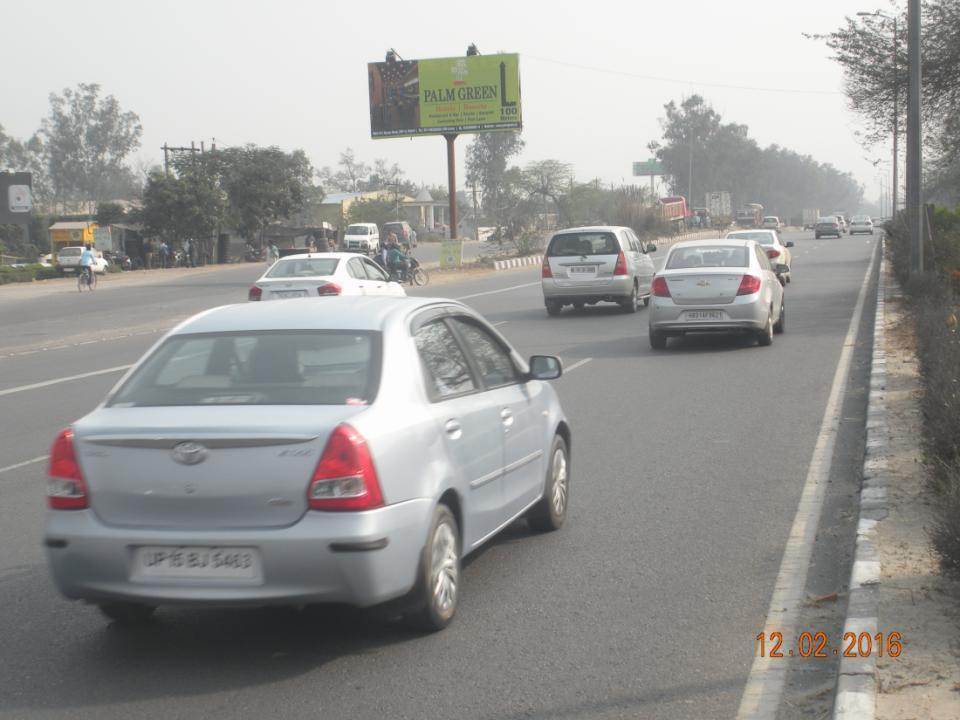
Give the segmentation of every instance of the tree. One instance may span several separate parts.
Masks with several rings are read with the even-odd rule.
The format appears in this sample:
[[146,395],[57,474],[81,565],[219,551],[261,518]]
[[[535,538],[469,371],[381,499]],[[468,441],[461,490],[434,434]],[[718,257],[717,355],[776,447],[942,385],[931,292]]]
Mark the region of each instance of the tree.
[[227,208],[227,198],[205,166],[199,165],[187,168],[176,174],[153,171],[149,177],[143,195],[143,205],[140,215],[147,235],[160,237],[178,244],[189,238],[203,242],[209,257],[212,237],[224,219]]
[[344,192],[355,192],[360,189],[359,183],[369,177],[371,170],[369,165],[357,159],[354,150],[349,147],[340,154],[337,170],[332,170],[328,167],[322,168],[317,174],[325,187]]
[[98,226],[103,227],[119,223],[125,219],[126,214],[124,206],[118,203],[112,202],[106,202],[98,204],[95,221]]
[[135,113],[122,111],[118,101],[111,95],[101,99],[99,84],[80,84],[74,89],[66,88],[62,95],[50,94],[50,113],[43,121],[39,134],[43,141],[54,200],[93,200],[97,202],[108,199],[107,194],[124,174],[124,162],[130,153],[139,147],[142,130],[139,118]]
[[529,162],[523,170],[523,183],[531,200],[539,196],[544,202],[544,225],[546,221],[546,200],[550,200],[556,209],[559,223],[563,223],[562,199],[568,191],[573,179],[572,165],[553,159]]
[[372,222],[380,226],[386,223],[397,220],[396,206],[394,202],[382,199],[361,199],[350,203],[346,218],[348,223]]
[[519,154],[524,146],[524,142],[518,133],[508,132],[491,132],[477,134],[467,148],[466,167],[466,176],[468,184],[481,187],[483,195],[483,209],[496,225],[504,223],[506,208],[514,203],[510,199],[505,204],[501,196],[505,190],[508,161],[513,157]]

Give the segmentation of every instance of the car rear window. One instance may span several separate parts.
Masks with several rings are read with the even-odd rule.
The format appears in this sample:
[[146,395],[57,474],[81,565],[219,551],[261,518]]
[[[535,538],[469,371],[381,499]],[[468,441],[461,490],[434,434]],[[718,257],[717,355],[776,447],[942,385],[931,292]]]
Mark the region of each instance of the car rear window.
[[150,355],[109,401],[110,407],[234,405],[341,405],[368,404],[374,399],[379,384],[381,339],[379,333],[366,331],[257,331],[243,332],[173,335]]
[[346,228],[345,235],[366,235],[371,234],[371,230],[369,227],[362,225],[351,225]]
[[769,232],[745,231],[731,233],[726,236],[727,238],[736,239],[753,240],[764,245],[771,245],[775,244],[775,237]]
[[311,258],[307,259],[292,259],[286,260],[282,259],[273,265],[265,276],[269,278],[289,278],[327,276],[334,274],[339,262],[337,258]]
[[567,233],[554,236],[551,240],[547,252],[547,257],[561,257],[591,255],[617,255],[620,251],[620,247],[615,236],[612,232],[585,232],[583,233]]
[[708,245],[680,248],[675,248],[671,251],[664,269],[682,269],[704,267],[749,267],[748,259],[747,246],[717,245]]
[[64,257],[79,256],[82,254],[82,248],[74,247],[68,247],[60,250],[59,255]]

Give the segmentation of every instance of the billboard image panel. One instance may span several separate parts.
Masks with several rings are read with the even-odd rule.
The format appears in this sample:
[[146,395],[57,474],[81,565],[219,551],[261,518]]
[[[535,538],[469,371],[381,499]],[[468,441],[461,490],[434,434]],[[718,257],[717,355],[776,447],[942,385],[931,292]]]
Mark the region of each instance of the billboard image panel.
[[510,130],[516,131],[522,128],[518,54],[500,54],[423,60],[368,63],[371,125],[372,138]]

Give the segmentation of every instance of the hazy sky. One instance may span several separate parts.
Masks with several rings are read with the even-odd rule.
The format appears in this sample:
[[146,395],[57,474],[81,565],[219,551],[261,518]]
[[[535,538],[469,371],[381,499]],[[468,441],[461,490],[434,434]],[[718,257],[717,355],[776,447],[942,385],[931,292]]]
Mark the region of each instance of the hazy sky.
[[[520,52],[525,150],[522,161],[555,157],[573,164],[578,179],[630,180],[631,161],[647,158],[646,143],[659,138],[664,103],[696,92],[704,95],[727,121],[744,122],[761,145],[776,143],[853,172],[873,199],[890,162],[876,167],[869,161],[890,156],[886,147],[863,149],[854,134],[859,122],[846,107],[841,73],[822,43],[803,38],[805,32],[829,32],[858,10],[889,8],[888,0],[622,2],[432,1],[404,2],[321,0],[151,2],[92,0],[31,0],[4,8],[6,20],[15,20],[0,45],[0,122],[12,136],[29,136],[48,110],[47,94],[81,82],[96,82],[141,118],[144,129],[141,157],[152,162],[162,160],[161,144],[189,145],[191,140],[231,145],[249,142],[306,150],[316,167],[335,164],[340,150],[350,146],[367,162],[381,156],[400,163],[414,182],[446,183],[443,138],[370,140],[365,63],[381,59],[390,46],[406,59],[459,55],[474,41],[482,53]],[[722,86],[824,91],[820,94],[748,90]],[[467,137],[458,140],[459,179]],[[624,73],[677,80],[645,80]]]

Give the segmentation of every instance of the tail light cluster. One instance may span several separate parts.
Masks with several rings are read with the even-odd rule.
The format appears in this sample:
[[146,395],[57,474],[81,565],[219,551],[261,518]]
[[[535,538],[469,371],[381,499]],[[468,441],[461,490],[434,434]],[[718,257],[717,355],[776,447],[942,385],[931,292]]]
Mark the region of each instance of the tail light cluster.
[[614,272],[614,276],[624,276],[628,274],[627,268],[627,264],[624,252],[621,250],[618,256],[615,267]]
[[652,283],[651,290],[652,294],[657,297],[671,297],[671,294],[665,278],[661,276],[656,276]]
[[334,429],[330,436],[309,484],[307,492],[308,506],[314,510],[337,511],[352,511],[373,509],[383,505],[382,493],[373,460],[364,438],[351,426],[342,423]]
[[738,296],[745,295],[750,295],[759,292],[761,288],[761,282],[760,278],[752,275],[744,275],[741,280],[737,293]]
[[552,278],[553,276],[548,257],[544,256],[541,269],[541,278]]
[[317,287],[317,294],[320,296],[335,296],[340,295],[342,290],[341,286],[333,282],[327,282]]
[[780,251],[774,248],[772,248],[765,251],[769,259],[774,259],[780,256]]
[[250,288],[248,295],[248,301],[260,301],[262,298],[262,289],[255,285]]
[[69,429],[64,429],[57,436],[52,447],[49,460],[47,493],[48,505],[51,509],[64,510],[86,509],[89,505],[88,489],[76,457],[73,441],[73,432]]

